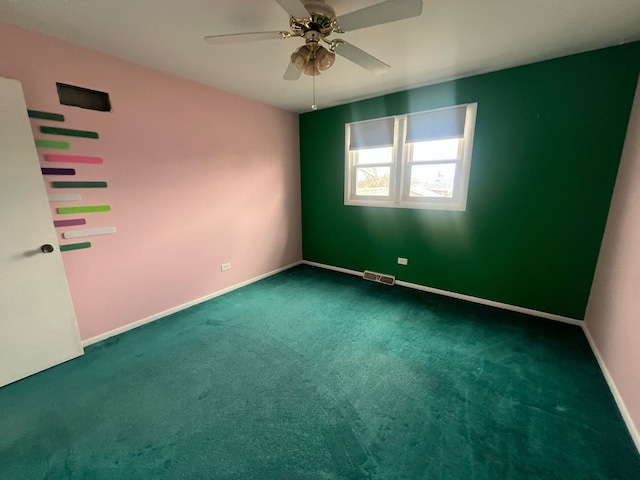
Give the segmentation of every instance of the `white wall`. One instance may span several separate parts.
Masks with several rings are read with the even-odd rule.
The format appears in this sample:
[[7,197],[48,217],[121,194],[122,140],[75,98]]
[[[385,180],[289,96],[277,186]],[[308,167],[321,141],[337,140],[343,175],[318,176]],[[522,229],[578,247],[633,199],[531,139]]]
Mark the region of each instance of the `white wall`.
[[609,215],[585,318],[586,331],[594,348],[638,448],[640,450],[640,238],[640,84],[637,90]]

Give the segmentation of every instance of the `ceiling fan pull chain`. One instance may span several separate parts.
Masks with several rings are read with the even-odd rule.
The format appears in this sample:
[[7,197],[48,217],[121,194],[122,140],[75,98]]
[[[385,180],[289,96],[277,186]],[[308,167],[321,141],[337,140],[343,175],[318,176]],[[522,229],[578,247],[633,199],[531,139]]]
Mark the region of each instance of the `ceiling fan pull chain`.
[[317,110],[316,97],[316,76],[315,71],[314,74],[312,76],[312,81],[313,89],[312,87],[313,93],[313,102],[311,106],[312,110]]

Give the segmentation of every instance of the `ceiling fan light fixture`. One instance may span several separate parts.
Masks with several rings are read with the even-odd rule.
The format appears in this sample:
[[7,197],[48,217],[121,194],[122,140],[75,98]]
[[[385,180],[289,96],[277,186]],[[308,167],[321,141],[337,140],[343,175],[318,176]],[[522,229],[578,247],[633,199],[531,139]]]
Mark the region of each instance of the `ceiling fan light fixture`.
[[310,59],[312,54],[311,50],[305,45],[303,45],[294,51],[291,57],[291,61],[299,70],[303,71]]
[[291,56],[291,63],[303,73],[306,75],[313,76],[318,75],[332,66],[335,61],[335,54],[332,52],[321,46],[314,46],[305,45],[298,48]]
[[319,70],[317,61],[314,59],[312,59],[305,65],[302,71],[305,75],[311,76],[315,76],[320,74],[320,70]]
[[316,53],[316,62],[320,71],[325,71],[333,65],[335,61],[335,54],[331,51],[328,50],[323,47],[319,47],[318,51]]

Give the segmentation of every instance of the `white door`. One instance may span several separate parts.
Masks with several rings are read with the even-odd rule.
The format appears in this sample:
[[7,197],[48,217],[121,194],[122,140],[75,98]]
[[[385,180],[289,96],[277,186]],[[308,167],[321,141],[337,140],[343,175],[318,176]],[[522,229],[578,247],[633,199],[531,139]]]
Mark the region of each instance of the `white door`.
[[[69,290],[43,181],[21,86],[18,81],[0,78],[0,387],[83,354]],[[44,253],[42,245],[53,245],[54,252]]]

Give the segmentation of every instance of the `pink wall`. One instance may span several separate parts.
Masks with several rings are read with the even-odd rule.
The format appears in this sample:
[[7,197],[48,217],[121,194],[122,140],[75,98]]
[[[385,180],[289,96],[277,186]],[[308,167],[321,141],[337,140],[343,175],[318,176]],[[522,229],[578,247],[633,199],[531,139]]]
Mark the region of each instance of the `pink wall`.
[[[104,157],[104,165],[77,165],[77,180],[106,180],[108,189],[80,190],[83,204],[112,204],[112,212],[85,214],[87,225],[79,228],[116,227],[116,234],[89,238],[93,248],[62,253],[82,338],[92,338],[302,260],[301,245],[298,115],[142,67],[8,25],[0,24],[0,76],[21,80],[29,109],[65,114],[65,123],[32,120],[32,124],[98,131],[99,140],[69,138],[72,150],[65,152],[39,149],[42,166],[56,166],[43,161],[43,153],[63,153]],[[59,105],[55,82],[64,83],[109,92],[113,110],[106,113]],[[220,264],[231,262],[231,271],[221,272]],[[70,179],[47,177],[45,181]],[[68,189],[54,193],[73,193]],[[40,138],[55,139],[39,133]]]
[[607,224],[585,318],[585,325],[626,408],[627,419],[636,424],[631,430],[637,445],[640,449],[640,378],[640,191],[640,92],[639,85],[636,95]]

